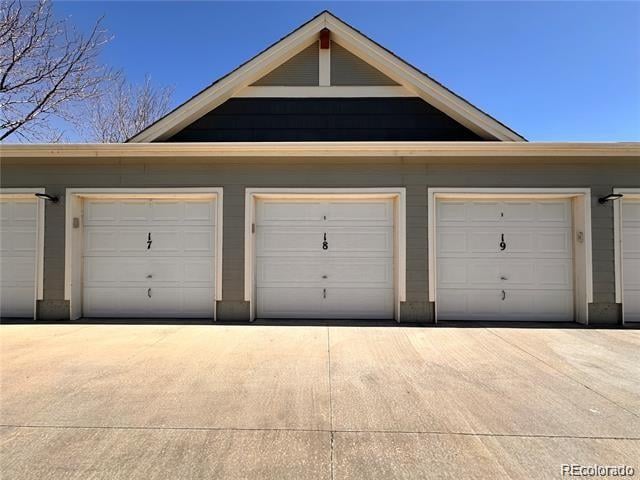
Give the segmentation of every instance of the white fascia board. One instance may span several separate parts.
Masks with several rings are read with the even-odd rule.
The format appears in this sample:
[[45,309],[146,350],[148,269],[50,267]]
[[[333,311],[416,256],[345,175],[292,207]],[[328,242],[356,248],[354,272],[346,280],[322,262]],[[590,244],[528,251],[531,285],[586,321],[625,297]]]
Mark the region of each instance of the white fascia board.
[[640,157],[640,142],[618,143],[526,142],[453,142],[403,141],[365,141],[361,142],[217,142],[90,144],[0,144],[0,157],[5,161],[17,159],[92,158],[134,158],[201,157],[205,158],[230,157],[479,157],[498,159],[505,157],[546,157],[550,159],[574,157],[578,159],[593,157]]

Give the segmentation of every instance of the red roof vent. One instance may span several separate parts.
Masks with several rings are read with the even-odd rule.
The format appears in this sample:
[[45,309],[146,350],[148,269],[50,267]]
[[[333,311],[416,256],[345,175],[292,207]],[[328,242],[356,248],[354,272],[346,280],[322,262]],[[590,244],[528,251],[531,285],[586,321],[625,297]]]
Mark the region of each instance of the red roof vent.
[[330,47],[330,30],[326,28],[325,28],[320,31],[320,48],[323,49],[329,49]]

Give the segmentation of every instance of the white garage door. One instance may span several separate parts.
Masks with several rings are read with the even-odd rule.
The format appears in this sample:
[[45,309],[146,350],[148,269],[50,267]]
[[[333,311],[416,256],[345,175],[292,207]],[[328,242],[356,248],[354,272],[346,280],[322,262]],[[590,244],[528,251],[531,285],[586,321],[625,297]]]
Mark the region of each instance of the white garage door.
[[0,317],[33,317],[34,309],[36,283],[37,235],[37,199],[10,199],[6,198],[0,201]]
[[505,320],[574,321],[571,200],[553,200],[510,200],[500,201],[478,200],[439,200],[437,206],[436,240],[437,262],[437,299],[436,304],[438,320]]
[[120,199],[116,200],[85,200],[84,211],[83,278],[83,314],[87,317],[173,317],[184,318],[197,317],[212,318],[214,310],[215,248],[215,200]]
[[640,322],[640,199],[628,199],[624,198],[621,205],[622,211],[622,250],[623,298],[623,313],[625,322]]
[[391,319],[394,315],[393,248],[393,200],[321,201],[292,201],[258,200],[256,216],[256,268],[257,318],[324,318]]

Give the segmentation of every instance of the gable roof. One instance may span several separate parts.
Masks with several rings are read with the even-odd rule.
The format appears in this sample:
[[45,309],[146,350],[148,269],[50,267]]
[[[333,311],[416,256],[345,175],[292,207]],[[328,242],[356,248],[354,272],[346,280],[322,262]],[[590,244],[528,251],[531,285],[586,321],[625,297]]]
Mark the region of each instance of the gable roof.
[[167,114],[128,140],[135,143],[163,141],[190,123],[198,119],[287,61],[318,40],[320,31],[325,28],[329,29],[333,40],[433,106],[487,140],[512,141],[526,141],[522,136],[462,98],[423,72],[409,64],[393,53],[367,37],[329,12],[325,10],[254,57],[219,79]]

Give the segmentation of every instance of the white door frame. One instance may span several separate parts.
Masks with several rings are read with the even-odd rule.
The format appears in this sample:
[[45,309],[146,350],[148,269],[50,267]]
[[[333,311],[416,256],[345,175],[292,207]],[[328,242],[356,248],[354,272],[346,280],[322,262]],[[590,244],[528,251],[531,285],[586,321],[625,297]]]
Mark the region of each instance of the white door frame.
[[33,319],[37,319],[37,300],[43,300],[43,281],[44,251],[45,215],[45,200],[34,196],[39,193],[45,194],[45,187],[38,188],[0,188],[0,198],[17,199],[28,199],[35,198],[37,203],[36,220],[36,256],[35,289],[33,303]]
[[[207,198],[216,199],[215,250],[215,281],[214,304],[214,320],[217,314],[216,302],[222,300],[222,274],[223,208],[223,187],[191,187],[189,188],[66,188],[65,235],[65,287],[64,292],[65,300],[70,300],[70,319],[74,320],[82,317],[82,266],[83,244],[83,202],[84,198],[99,199],[129,199],[134,198],[183,199],[200,199]],[[73,227],[73,218],[80,218],[78,228]]]
[[256,252],[255,229],[256,201],[260,199],[277,199],[281,200],[294,199],[394,199],[394,294],[395,298],[394,315],[395,320],[400,321],[400,303],[406,300],[406,189],[402,187],[391,187],[387,188],[245,188],[245,239],[244,300],[250,303],[250,321],[255,320],[256,308],[255,296],[256,292],[255,264]]
[[624,195],[621,199],[613,201],[614,217],[614,237],[615,273],[615,299],[616,303],[621,304],[622,323],[625,324],[624,312],[623,271],[623,256],[622,233],[622,211],[621,204],[625,199],[640,199],[640,188],[614,188],[612,193]]
[[[591,188],[463,188],[428,188],[428,261],[429,301],[437,303],[436,238],[435,232],[436,224],[436,203],[438,199],[536,199],[571,198],[572,203],[573,250],[574,262],[574,303],[575,321],[584,324],[588,324],[588,304],[593,302],[592,260],[591,201]],[[437,307],[435,322],[437,323]],[[578,240],[581,232],[582,239]]]

